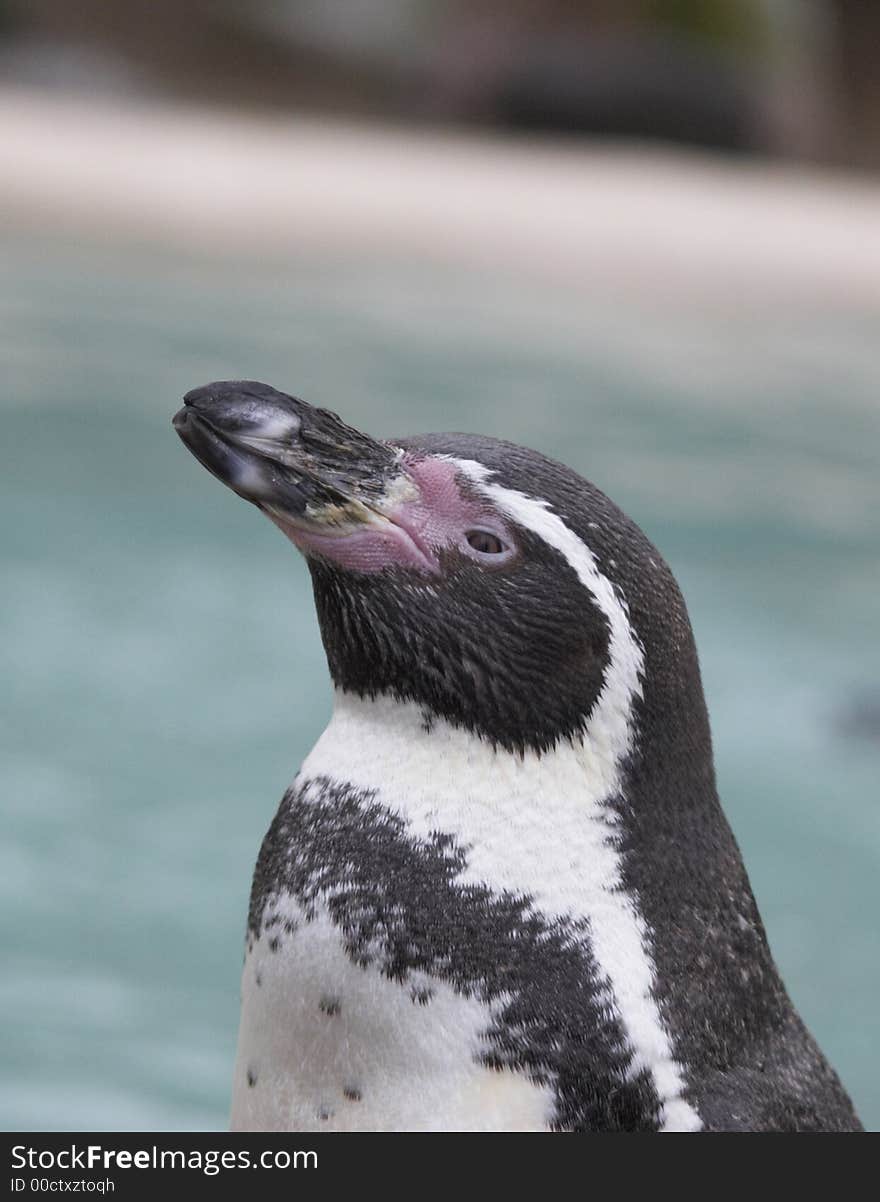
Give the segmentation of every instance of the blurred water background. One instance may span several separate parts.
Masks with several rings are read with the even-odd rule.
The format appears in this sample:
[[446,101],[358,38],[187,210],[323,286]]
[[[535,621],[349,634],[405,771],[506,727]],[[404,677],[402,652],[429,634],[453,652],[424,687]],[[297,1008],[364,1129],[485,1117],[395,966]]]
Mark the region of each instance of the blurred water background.
[[[561,458],[598,484],[641,524],[675,569],[691,610],[712,718],[721,798],[741,845],[774,950],[795,1001],[853,1095],[866,1126],[880,1127],[878,868],[880,864],[880,656],[877,637],[880,487],[880,298],[862,269],[873,252],[836,254],[840,229],[829,222],[827,244],[802,246],[814,274],[800,283],[795,261],[783,286],[759,266],[764,250],[737,266],[749,230],[732,247],[707,210],[685,208],[701,241],[691,258],[727,266],[684,288],[670,264],[633,264],[621,234],[597,259],[596,280],[562,269],[579,236],[558,167],[539,157],[541,229],[565,212],[554,271],[520,269],[530,250],[511,241],[475,266],[413,229],[389,228],[358,255],[317,227],[288,236],[277,213],[264,231],[240,195],[240,243],[205,198],[206,235],[192,215],[200,171],[179,190],[191,216],[168,235],[168,200],[186,169],[179,154],[162,199],[122,175],[114,182],[112,236],[101,228],[111,172],[95,175],[83,149],[50,142],[65,105],[30,127],[13,175],[0,180],[6,220],[0,239],[0,557],[0,799],[3,809],[0,886],[4,970],[0,984],[1,1127],[28,1129],[199,1129],[225,1126],[238,1014],[238,986],[248,889],[258,845],[283,791],[329,715],[330,692],[304,565],[271,525],[200,470],[174,436],[169,421],[183,391],[216,378],[258,378],[330,408],[375,435],[466,429],[505,437]],[[756,203],[783,205],[765,249],[771,259],[806,200],[796,176]],[[878,193],[864,178],[844,194],[840,212],[862,210]],[[631,177],[647,207],[653,194],[650,155]],[[450,214],[449,241],[474,237],[462,206]],[[148,204],[158,214],[148,233],[119,216]],[[236,150],[237,186],[261,187]],[[345,228],[365,219],[357,197],[349,197]],[[725,167],[719,187],[738,187],[735,169]],[[450,152],[441,134],[423,153]],[[63,162],[64,188],[45,184]],[[685,270],[688,228],[676,234]],[[285,253],[265,253],[276,233]]]

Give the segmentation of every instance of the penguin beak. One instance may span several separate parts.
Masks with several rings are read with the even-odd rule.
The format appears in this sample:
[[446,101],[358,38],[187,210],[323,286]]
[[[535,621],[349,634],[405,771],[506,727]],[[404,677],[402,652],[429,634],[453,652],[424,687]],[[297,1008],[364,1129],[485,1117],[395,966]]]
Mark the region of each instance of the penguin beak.
[[174,415],[173,426],[183,442],[203,466],[237,494],[262,509],[293,538],[290,527],[329,536],[347,534],[356,526],[384,520],[380,512],[393,484],[401,478],[400,451],[346,426],[336,414],[310,405],[253,380],[215,382],[185,394],[183,407]]

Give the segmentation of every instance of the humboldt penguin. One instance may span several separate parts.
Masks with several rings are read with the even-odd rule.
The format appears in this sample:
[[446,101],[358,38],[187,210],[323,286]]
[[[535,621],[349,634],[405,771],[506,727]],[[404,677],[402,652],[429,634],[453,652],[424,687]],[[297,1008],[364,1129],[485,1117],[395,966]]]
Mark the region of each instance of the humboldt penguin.
[[693,637],[684,602],[669,567],[641,530],[596,487],[545,455],[493,438],[451,433],[379,441],[347,426],[336,415],[254,381],[213,383],[188,393],[173,425],[191,453],[224,484],[263,511],[306,557],[335,696],[332,718],[285,795],[260,849],[249,906],[232,1128],[268,1131],[804,1131],[860,1129],[851,1101],[789,999],[772,957],[738,848],[716,794],[710,731]]

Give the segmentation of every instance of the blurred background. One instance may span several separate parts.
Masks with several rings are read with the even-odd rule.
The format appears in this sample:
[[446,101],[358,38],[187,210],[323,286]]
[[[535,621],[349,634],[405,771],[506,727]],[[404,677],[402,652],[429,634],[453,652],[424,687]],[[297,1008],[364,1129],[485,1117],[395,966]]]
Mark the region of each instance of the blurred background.
[[247,895],[257,848],[284,789],[327,719],[331,697],[304,566],[274,529],[197,467],[168,424],[183,392],[215,378],[258,378],[332,408],[377,436],[450,428],[503,436],[565,459],[630,511],[672,564],[690,604],[713,722],[720,788],[788,987],[871,1127],[879,1128],[880,654],[878,650],[880,386],[880,6],[867,0],[448,0],[153,0],[0,0],[0,474],[3,583],[0,593],[0,787],[5,835],[0,852],[4,973],[0,982],[1,1126],[26,1129],[219,1129],[226,1125]]

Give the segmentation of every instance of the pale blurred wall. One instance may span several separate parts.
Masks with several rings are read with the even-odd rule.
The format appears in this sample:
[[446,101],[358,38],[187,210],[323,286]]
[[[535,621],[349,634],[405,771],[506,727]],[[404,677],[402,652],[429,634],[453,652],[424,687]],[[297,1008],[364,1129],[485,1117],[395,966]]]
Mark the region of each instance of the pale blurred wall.
[[399,121],[444,122],[664,140],[859,167],[880,164],[880,4],[856,0],[584,0],[576,4],[553,0],[340,0],[159,0],[147,5],[133,1],[3,0],[0,4],[0,60],[6,80],[79,91],[121,91],[251,108],[379,116]]

